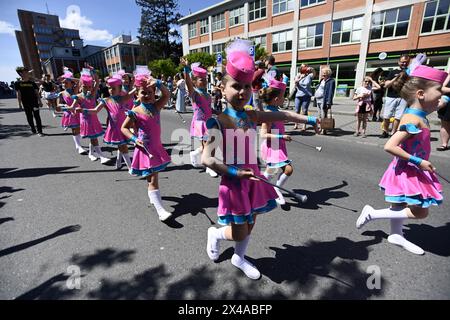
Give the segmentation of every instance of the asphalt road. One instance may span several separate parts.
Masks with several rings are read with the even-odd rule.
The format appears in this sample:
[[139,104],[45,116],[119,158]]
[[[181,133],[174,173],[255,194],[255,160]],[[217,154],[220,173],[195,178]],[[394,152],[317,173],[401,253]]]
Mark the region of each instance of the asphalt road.
[[[419,221],[406,221],[405,236],[426,250],[425,256],[416,256],[386,242],[389,221],[370,222],[362,231],[355,229],[355,220],[365,203],[380,208],[386,207],[382,193],[376,187],[391,158],[375,143],[364,143],[342,129],[334,136],[314,136],[311,131],[294,137],[299,141],[324,147],[321,153],[297,143],[289,144],[289,154],[294,163],[295,173],[285,186],[309,196],[308,204],[297,204],[288,197],[288,204],[258,219],[247,253],[248,259],[258,267],[263,276],[259,281],[251,281],[230,264],[233,243],[222,243],[222,254],[218,263],[210,262],[205,251],[207,228],[215,224],[219,180],[211,178],[200,169],[194,169],[189,165],[172,165],[160,175],[160,187],[165,205],[176,217],[170,224],[161,223],[147,198],[145,181],[129,175],[125,169],[117,172],[113,166],[105,166],[75,152],[71,136],[59,127],[60,118],[54,119],[46,109],[41,112],[47,136],[41,138],[29,132],[24,113],[18,111],[15,100],[0,100],[0,299],[329,299],[450,299],[450,217],[448,202],[432,209],[429,218]],[[190,123],[191,114],[185,114],[186,124],[171,110],[162,112],[163,142],[172,153],[178,141],[170,141],[171,132]],[[435,156],[432,161],[442,174],[450,176],[450,165],[448,156]],[[369,289],[366,280],[374,279],[373,270],[379,270],[381,278],[379,288]],[[337,115],[338,124],[350,123],[354,118]],[[116,150],[104,146],[103,150],[112,157]],[[445,195],[449,195],[449,184],[442,181]],[[439,134],[434,129],[433,138]]]

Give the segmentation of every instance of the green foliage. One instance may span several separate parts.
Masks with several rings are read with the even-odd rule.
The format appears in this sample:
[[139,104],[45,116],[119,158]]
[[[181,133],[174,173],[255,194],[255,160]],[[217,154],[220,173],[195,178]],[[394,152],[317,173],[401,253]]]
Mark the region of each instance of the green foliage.
[[208,52],[198,52],[196,53],[192,53],[187,55],[186,57],[188,60],[190,64],[197,62],[200,62],[203,68],[207,69],[208,67],[215,66],[216,60],[216,59],[215,55],[207,53]]
[[173,77],[177,71],[177,67],[173,61],[169,58],[170,59],[164,59],[154,60],[148,63],[148,67],[152,72],[152,76],[157,77],[163,74],[167,77],[167,76],[171,76]]

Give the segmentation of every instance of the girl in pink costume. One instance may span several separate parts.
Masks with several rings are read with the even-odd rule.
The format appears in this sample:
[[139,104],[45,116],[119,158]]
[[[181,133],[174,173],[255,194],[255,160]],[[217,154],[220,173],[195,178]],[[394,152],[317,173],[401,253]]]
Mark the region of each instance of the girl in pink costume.
[[64,74],[59,78],[62,80],[64,91],[60,92],[59,96],[60,104],[56,109],[58,112],[63,111],[63,116],[61,122],[61,126],[66,130],[70,128],[72,131],[72,135],[75,145],[76,150],[80,154],[85,154],[88,152],[81,146],[80,127],[80,115],[76,113],[74,109],[69,109],[73,102],[72,96],[78,93],[78,87],[76,83],[77,79],[73,77],[73,74],[68,69],[64,69]]
[[[181,58],[181,63],[185,66],[184,71],[186,82],[190,97],[193,103],[192,107],[194,112],[191,124],[190,131],[191,138],[196,139],[201,141],[201,146],[190,153],[191,158],[191,162],[194,167],[200,167],[201,165],[200,157],[204,147],[205,142],[207,139],[207,134],[206,121],[212,116],[211,101],[211,97],[207,91],[207,70],[200,67],[197,62],[192,65],[192,73],[188,62],[185,58]],[[208,168],[205,170],[213,177],[217,177],[217,173]]]
[[[96,108],[96,96],[99,84],[98,77],[94,72],[88,69],[83,69],[81,77],[81,87],[82,91],[80,94],[72,96],[74,101],[71,107],[79,106],[75,109],[80,115],[80,128],[81,137],[90,139],[89,154],[90,161],[95,161],[99,158],[101,159],[101,163],[104,164],[110,161],[110,159],[104,156],[98,144],[98,137],[104,134],[104,131],[100,122],[96,114],[88,110]],[[95,84],[93,83],[95,78]]]
[[[169,91],[162,84],[161,80],[150,79],[148,80],[140,79],[138,84],[140,88],[138,92],[138,97],[139,105],[127,112],[127,116],[122,126],[122,132],[125,136],[136,144],[130,171],[130,174],[147,178],[148,184],[148,197],[155,208],[161,221],[167,220],[172,214],[165,210],[162,203],[158,180],[158,172],[163,171],[170,162],[170,157],[162,145],[161,140],[160,109],[163,109],[169,98]],[[157,100],[155,100],[155,91],[157,87],[163,95]],[[133,127],[134,133],[130,132]]]
[[[208,134],[208,139],[202,154],[202,163],[222,175],[219,192],[218,223],[225,226],[219,229],[212,227],[208,229],[207,253],[210,259],[216,261],[219,257],[219,241],[224,240],[236,241],[235,252],[230,262],[242,271],[251,279],[260,279],[260,272],[249,262],[244,257],[255,221],[256,215],[268,212],[275,208],[277,195],[273,187],[261,181],[257,180],[252,176],[262,177],[258,167],[255,146],[257,134],[255,125],[259,122],[273,123],[279,121],[290,121],[304,123],[308,121],[308,117],[290,112],[271,112],[245,111],[244,107],[249,100],[252,93],[252,82],[254,71],[254,65],[253,58],[247,53],[251,42],[244,40],[235,40],[227,49],[227,56],[226,75],[223,80],[225,97],[229,104],[225,110],[216,119],[212,118],[207,122]],[[213,156],[214,148],[218,146],[222,149],[224,161],[223,163]],[[317,120],[311,117],[309,122],[316,124]]]
[[378,219],[389,219],[391,223],[391,231],[387,241],[418,255],[424,254],[423,249],[405,239],[403,235],[402,228],[404,219],[424,219],[428,214],[428,208],[432,205],[439,205],[442,201],[442,188],[434,172],[435,168],[429,160],[430,152],[430,130],[426,116],[436,110],[442,93],[442,85],[448,73],[426,66],[417,66],[409,75],[403,71],[394,81],[394,85],[400,93],[401,97],[407,101],[409,106],[400,121],[400,129],[389,140],[383,148],[389,153],[395,156],[381,180],[379,185],[384,192],[386,202],[391,204],[391,208],[376,210],[369,205],[365,206],[356,222],[356,228],[360,228],[370,221]]
[[[286,142],[293,140],[290,136],[285,134],[285,126],[283,120],[270,123],[264,122],[261,127],[260,135],[263,140],[261,151],[261,156],[267,165],[264,175],[269,181],[279,168],[282,169],[276,184],[282,188],[294,171],[288,156]],[[269,87],[260,90],[260,98],[265,104],[264,108],[266,112],[279,112],[279,106],[283,105],[284,99],[284,95],[286,88],[286,84],[275,79],[269,80]],[[285,204],[285,200],[280,189],[274,188],[278,196],[277,203],[281,205]],[[315,125],[315,119],[311,117],[309,121]]]
[[119,74],[112,77],[106,80],[109,87],[110,97],[102,99],[95,109],[89,110],[90,113],[97,113],[104,108],[107,110],[109,119],[107,128],[103,140],[106,144],[118,146],[117,158],[116,163],[116,168],[120,170],[122,163],[122,157],[130,171],[131,168],[131,160],[128,151],[128,147],[127,145],[129,141],[123,134],[121,130],[122,125],[126,117],[126,112],[130,110],[130,101],[133,105],[134,88],[132,91],[125,93],[122,89],[122,78]]

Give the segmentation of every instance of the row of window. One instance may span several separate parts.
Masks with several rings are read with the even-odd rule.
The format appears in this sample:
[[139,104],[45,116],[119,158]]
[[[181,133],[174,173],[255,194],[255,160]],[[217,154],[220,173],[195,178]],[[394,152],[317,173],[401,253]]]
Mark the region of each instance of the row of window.
[[[256,0],[249,3],[249,22],[267,17],[267,4],[266,0]],[[289,11],[294,10],[294,0],[272,0],[272,14],[278,14]],[[244,6],[236,8],[229,11],[229,25],[230,27],[242,24],[244,23]],[[225,13],[221,13],[216,15],[212,16],[212,32],[225,29]],[[200,35],[207,34],[209,31],[209,22],[207,18],[200,20]],[[303,7],[325,2],[325,0],[301,0],[300,6]],[[188,32],[190,38],[197,36],[197,27],[195,22],[188,25]]]
[[[406,36],[411,15],[411,6],[407,6],[374,13],[372,16],[372,25],[370,38],[373,40],[378,39]],[[421,34],[450,30],[450,0],[435,0],[426,2],[421,30]],[[360,42],[363,19],[361,16],[332,21],[333,25],[332,44]],[[249,4],[249,21],[266,17],[266,0],[258,0]],[[243,23],[243,7],[241,7],[230,11],[229,25],[232,26]],[[212,32],[225,29],[225,16],[222,12],[221,14],[212,16]],[[273,9],[279,13],[290,9],[292,5],[292,0],[273,0]],[[208,19],[200,20],[200,35],[209,33]],[[195,37],[197,34],[196,22],[188,25],[189,33],[189,38]],[[325,1],[315,0],[302,0],[300,5],[304,6],[316,4]],[[300,47],[310,47],[306,44],[312,43],[312,36],[308,35],[305,40],[301,43]],[[307,29],[307,33],[311,34],[312,30]]]

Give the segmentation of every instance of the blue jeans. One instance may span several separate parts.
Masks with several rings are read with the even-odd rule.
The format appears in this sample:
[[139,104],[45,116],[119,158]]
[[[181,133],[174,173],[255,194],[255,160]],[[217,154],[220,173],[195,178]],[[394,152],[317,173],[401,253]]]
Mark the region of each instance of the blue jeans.
[[302,112],[303,115],[307,115],[308,113],[309,106],[311,101],[311,96],[307,95],[303,95],[305,96],[296,96],[295,99],[295,112],[298,113]]

